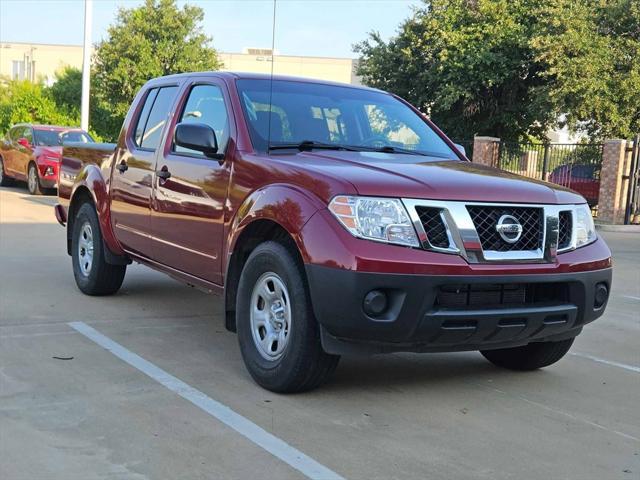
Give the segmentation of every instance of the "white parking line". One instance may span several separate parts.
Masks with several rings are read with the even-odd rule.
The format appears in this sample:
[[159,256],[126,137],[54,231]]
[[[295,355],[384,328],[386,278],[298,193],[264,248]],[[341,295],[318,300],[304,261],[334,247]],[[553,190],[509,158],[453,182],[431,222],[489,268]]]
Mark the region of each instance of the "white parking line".
[[598,357],[591,355],[578,352],[569,352],[569,354],[575,356],[583,358],[589,359],[596,362],[620,368],[636,373],[640,373],[640,367],[623,363],[608,360]]
[[190,402],[218,420],[233,429],[252,442],[281,460],[311,479],[324,480],[345,480],[341,476],[285,442],[234,411],[225,405],[213,399],[170,374],[97,331],[83,322],[70,322],[68,325],[131,366],[135,368]]

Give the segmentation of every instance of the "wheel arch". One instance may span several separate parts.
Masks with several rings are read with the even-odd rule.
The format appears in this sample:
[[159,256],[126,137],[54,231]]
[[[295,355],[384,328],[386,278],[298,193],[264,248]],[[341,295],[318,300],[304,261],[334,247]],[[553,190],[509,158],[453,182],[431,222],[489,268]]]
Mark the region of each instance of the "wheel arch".
[[92,204],[98,217],[108,263],[117,264],[130,263],[126,255],[116,238],[111,225],[110,216],[110,203],[107,189],[103,178],[96,166],[88,166],[78,175],[70,197],[68,212],[67,237],[67,245],[68,253],[71,254],[71,240],[73,232],[75,216],[81,205],[88,202]]
[[307,222],[323,205],[320,200],[293,186],[281,184],[277,184],[257,190],[247,197],[243,203],[236,210],[236,215],[231,222],[227,239],[226,268],[224,279],[225,291],[224,296],[226,317],[225,324],[228,330],[235,331],[235,300],[242,269],[249,255],[260,243],[271,240],[284,244],[302,265],[309,259],[301,234],[302,230]]
[[224,297],[225,301],[225,327],[232,332],[236,332],[235,313],[236,308],[235,301],[242,271],[247,260],[255,248],[267,241],[275,241],[286,247],[298,262],[301,267],[304,263],[303,256],[293,235],[279,223],[271,219],[262,218],[253,221],[242,230],[237,239],[234,250],[230,255],[225,277]]

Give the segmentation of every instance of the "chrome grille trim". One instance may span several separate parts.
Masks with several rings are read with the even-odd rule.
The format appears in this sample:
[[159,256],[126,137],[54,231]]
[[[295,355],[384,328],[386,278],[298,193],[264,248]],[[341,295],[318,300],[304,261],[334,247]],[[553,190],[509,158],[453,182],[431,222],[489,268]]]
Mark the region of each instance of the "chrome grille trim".
[[[576,217],[575,211],[576,205],[559,205],[483,202],[471,202],[407,199],[401,199],[405,206],[418,235],[419,240],[423,249],[442,253],[459,254],[470,263],[550,263],[554,262],[557,254],[575,249],[576,241],[576,235],[575,222],[572,222],[571,240],[568,246],[558,251],[559,229],[559,215],[561,211],[571,211],[572,220]],[[484,250],[467,206],[474,206],[504,208],[514,207],[533,208],[540,208],[543,213],[543,228],[542,247],[532,250],[518,250],[506,251]],[[435,247],[429,243],[427,234],[415,207],[424,207],[440,209],[450,243],[447,248]]]

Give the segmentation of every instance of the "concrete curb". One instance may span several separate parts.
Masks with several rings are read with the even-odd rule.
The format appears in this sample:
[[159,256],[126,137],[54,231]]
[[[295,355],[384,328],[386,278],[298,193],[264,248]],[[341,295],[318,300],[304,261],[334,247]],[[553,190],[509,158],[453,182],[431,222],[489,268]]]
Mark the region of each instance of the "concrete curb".
[[596,223],[596,229],[600,231],[607,232],[630,233],[640,233],[640,225],[616,225],[600,224]]

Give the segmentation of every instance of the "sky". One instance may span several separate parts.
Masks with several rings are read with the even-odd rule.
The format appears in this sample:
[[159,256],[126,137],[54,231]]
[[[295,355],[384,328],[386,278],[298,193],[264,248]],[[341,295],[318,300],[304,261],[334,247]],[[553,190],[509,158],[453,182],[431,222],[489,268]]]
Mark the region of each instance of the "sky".
[[[277,0],[275,47],[278,54],[337,57],[356,57],[352,50],[353,44],[365,39],[369,31],[379,31],[386,40],[393,36],[401,22],[411,15],[414,7],[420,4],[419,0]],[[0,42],[50,43],[80,45],[83,39],[84,0],[0,0]],[[240,52],[244,48],[271,48],[272,39],[273,1],[267,0],[178,0],[179,6],[188,3],[197,5],[204,9],[203,29],[205,33],[213,39],[213,46],[221,52]],[[92,41],[97,42],[106,37],[109,25],[113,23],[119,7],[131,8],[141,4],[141,0],[93,0]]]

